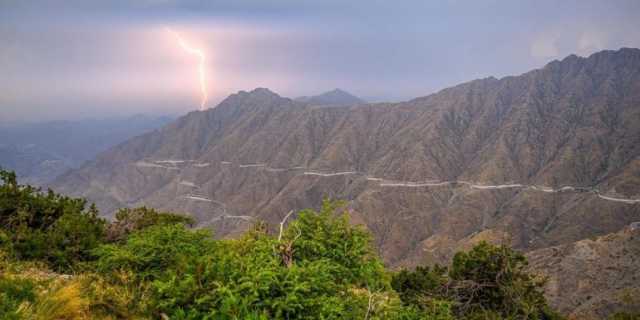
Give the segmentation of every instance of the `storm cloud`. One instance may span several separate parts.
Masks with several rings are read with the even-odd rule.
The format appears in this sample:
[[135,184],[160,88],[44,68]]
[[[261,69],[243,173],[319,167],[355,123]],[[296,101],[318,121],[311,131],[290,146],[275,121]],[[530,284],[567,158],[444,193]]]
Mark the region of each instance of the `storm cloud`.
[[195,58],[182,51],[164,28],[176,29],[191,44],[207,52],[209,108],[232,92],[266,86],[285,96],[310,95],[338,87],[371,101],[396,101],[426,95],[451,85],[477,78],[518,74],[573,53],[585,56],[599,50],[640,46],[640,2],[634,1],[367,1],[169,1],[0,1],[0,121],[66,119],[145,113],[183,113],[198,108],[199,100]]

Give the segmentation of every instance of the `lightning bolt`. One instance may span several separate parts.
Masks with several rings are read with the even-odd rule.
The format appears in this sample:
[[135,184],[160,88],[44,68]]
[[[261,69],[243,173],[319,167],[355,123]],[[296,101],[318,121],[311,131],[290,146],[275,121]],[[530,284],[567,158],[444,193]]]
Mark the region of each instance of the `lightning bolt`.
[[194,55],[198,56],[199,60],[198,71],[200,87],[201,95],[201,99],[200,110],[205,110],[205,105],[208,99],[208,96],[206,88],[205,65],[206,56],[203,50],[196,48],[192,47],[176,32],[168,28],[165,28],[167,32],[177,39],[180,47],[188,53]]

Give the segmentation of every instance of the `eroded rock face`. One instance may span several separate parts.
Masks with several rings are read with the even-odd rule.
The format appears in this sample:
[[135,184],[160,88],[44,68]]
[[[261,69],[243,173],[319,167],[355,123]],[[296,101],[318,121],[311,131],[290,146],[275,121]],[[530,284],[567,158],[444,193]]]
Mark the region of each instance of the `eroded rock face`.
[[87,197],[108,214],[119,207],[145,205],[192,215],[204,226],[213,228],[219,236],[235,235],[259,218],[274,226],[291,210],[318,206],[324,196],[347,200],[350,216],[373,232],[376,244],[388,265],[409,266],[425,262],[445,262],[455,250],[483,239],[507,242],[522,250],[540,249],[617,231],[639,217],[640,213],[640,147],[640,49],[599,52],[587,58],[572,56],[519,76],[476,80],[404,103],[359,105],[348,107],[319,107],[284,98],[264,88],[232,95],[214,109],[191,113],[154,132],[136,137],[98,156],[95,160],[57,180],[52,186],[59,192]]
[[592,239],[586,239],[573,243],[533,251],[528,254],[531,269],[547,277],[546,294],[551,304],[574,319],[603,319],[612,313],[623,311],[631,313],[640,311],[640,289],[638,285],[640,281],[640,230],[631,225],[618,232]]

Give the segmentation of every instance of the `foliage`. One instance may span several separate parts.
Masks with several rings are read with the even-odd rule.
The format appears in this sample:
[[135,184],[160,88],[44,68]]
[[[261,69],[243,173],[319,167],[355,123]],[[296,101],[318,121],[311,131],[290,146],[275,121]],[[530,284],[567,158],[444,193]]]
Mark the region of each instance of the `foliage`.
[[21,319],[21,315],[19,311],[20,305],[25,302],[32,302],[36,300],[35,284],[29,279],[23,279],[11,277],[1,273],[0,278],[0,320]]
[[76,320],[90,319],[88,308],[89,302],[87,298],[83,296],[82,288],[80,283],[75,281],[71,281],[63,285],[51,285],[50,289],[40,294],[37,300],[32,303],[25,303],[18,309],[25,319],[43,320]]
[[59,275],[51,272],[41,265],[11,261],[5,256],[0,255],[0,320],[19,319],[51,320],[80,319],[89,319],[88,308],[88,300],[85,296],[80,282],[68,277]]
[[447,269],[437,265],[432,268],[427,266],[419,266],[413,271],[402,270],[393,277],[391,282],[392,286],[399,294],[403,302],[408,304],[417,306],[418,308],[425,309],[431,308],[431,304],[436,303],[446,296],[444,290],[446,286],[448,279],[446,275]]
[[0,244],[17,258],[23,260],[34,260],[45,261],[53,268],[60,271],[70,271],[77,263],[89,259],[91,250],[101,243],[104,236],[105,221],[99,217],[95,206],[85,209],[86,203],[85,199],[75,199],[57,194],[52,191],[44,192],[30,186],[25,186],[18,184],[14,173],[0,170],[0,226]]
[[123,208],[119,209],[115,216],[116,220],[109,224],[107,231],[107,241],[122,241],[126,239],[128,235],[136,231],[156,225],[180,224],[193,225],[193,220],[189,217],[166,212],[159,212],[152,208],[142,207],[137,208]]
[[[371,235],[357,226],[350,225],[347,214],[336,216],[336,212],[343,203],[324,200],[321,210],[317,212],[310,210],[304,210],[300,212],[297,219],[291,223],[284,234],[283,240],[280,245],[280,250],[283,255],[283,263],[287,263],[285,255],[291,252],[293,261],[301,261],[308,262],[329,259],[336,268],[337,277],[343,281],[349,282],[374,289],[387,288],[389,280],[385,273],[383,264],[377,256],[371,245]],[[287,248],[290,244],[292,248]]]
[[542,289],[544,283],[526,272],[527,261],[523,255],[505,246],[495,246],[482,241],[468,252],[458,252],[454,257],[449,270],[437,266],[433,268],[417,268],[414,272],[402,271],[395,275],[392,282],[394,289],[398,291],[404,303],[426,309],[435,301],[448,300],[453,302],[456,315],[465,319],[561,319],[547,305]]
[[185,217],[148,208],[120,209],[110,224],[99,218],[95,207],[86,208],[86,202],[18,184],[13,173],[0,171],[0,320],[29,319],[365,319],[443,320],[462,319],[558,319],[547,306],[541,291],[542,283],[525,272],[526,261],[522,255],[506,247],[497,247],[482,243],[469,251],[457,253],[450,267],[422,267],[393,274],[386,270],[371,244],[371,235],[360,227],[351,224],[340,203],[325,200],[319,211],[302,210],[277,237],[269,233],[265,225],[259,224],[238,239],[215,240],[208,231],[188,229],[192,221]]
[[[150,303],[140,313],[152,318],[164,314],[173,319],[197,319],[209,317],[219,319],[324,319],[360,318],[368,311],[370,319],[385,318],[402,313],[410,315],[390,288],[383,266],[371,249],[368,235],[363,231],[350,225],[344,216],[335,216],[337,204],[327,201],[320,212],[306,211],[300,213],[299,219],[288,227],[280,241],[259,228],[236,240],[213,241],[205,232],[188,230],[182,225],[154,226],[132,234],[124,244],[105,245],[95,251],[97,257],[96,270],[112,280],[115,274],[130,271],[129,287],[135,288],[133,295],[148,295]],[[125,309],[117,306],[110,309]]]

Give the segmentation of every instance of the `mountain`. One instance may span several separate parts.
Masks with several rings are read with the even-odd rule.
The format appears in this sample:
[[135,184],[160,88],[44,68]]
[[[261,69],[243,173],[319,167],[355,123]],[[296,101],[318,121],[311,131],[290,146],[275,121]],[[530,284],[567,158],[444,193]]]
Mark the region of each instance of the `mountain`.
[[72,168],[79,167],[82,163],[95,157],[98,153],[130,138],[159,127],[171,121],[173,117],[136,115],[137,116],[102,119],[92,119],[73,121],[55,121],[38,123],[18,124],[0,124],[0,166],[15,171],[25,183],[40,185],[45,184],[57,176]]
[[347,92],[340,89],[334,89],[334,90],[326,92],[322,94],[314,96],[307,96],[299,97],[295,99],[296,101],[303,102],[313,105],[319,106],[323,105],[328,106],[344,106],[364,104],[367,102]]
[[406,102],[324,107],[285,98],[263,88],[231,95],[212,110],[191,112],[156,131],[135,137],[99,155],[96,159],[56,179],[52,185],[56,191],[94,200],[107,216],[122,206],[147,205],[192,215],[203,227],[211,227],[218,236],[231,236],[245,229],[255,220],[264,220],[274,229],[290,210],[319,206],[324,196],[346,200],[350,219],[365,226],[374,234],[376,246],[387,264],[395,267],[447,261],[455,251],[482,240],[505,242],[526,253],[618,232],[640,216],[640,49],[623,49],[596,53],[586,58],[571,56],[518,76],[475,80]]

